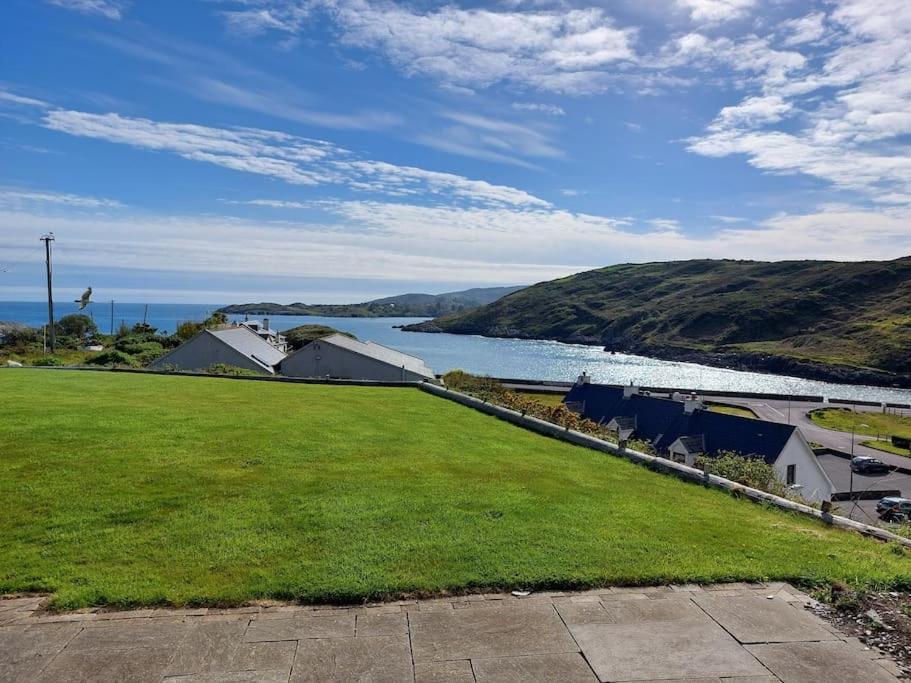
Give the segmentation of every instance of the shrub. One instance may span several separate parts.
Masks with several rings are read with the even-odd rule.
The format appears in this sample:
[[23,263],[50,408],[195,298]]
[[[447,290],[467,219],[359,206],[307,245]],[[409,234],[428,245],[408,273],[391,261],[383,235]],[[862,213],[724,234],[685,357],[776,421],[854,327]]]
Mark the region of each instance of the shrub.
[[38,340],[40,335],[40,330],[15,323],[0,323],[0,346],[9,347],[21,347]]
[[64,366],[64,361],[60,358],[53,355],[49,355],[39,358],[35,359],[30,363],[34,366],[40,366],[44,367],[51,366]]
[[258,376],[260,373],[248,369],[222,363],[217,363],[209,366],[206,371],[209,374],[239,376]]
[[732,480],[747,486],[778,495],[784,495],[788,490],[779,480],[773,466],[766,463],[763,459],[756,457],[746,457],[736,453],[728,452],[723,452],[713,456],[702,456],[696,460],[695,467],[724,478]]
[[58,335],[62,337],[72,337],[81,342],[92,337],[98,333],[98,329],[95,323],[89,316],[82,314],[71,314],[62,317],[57,322],[55,326]]
[[179,323],[175,334],[181,341],[185,341],[193,337],[203,329],[203,324],[193,321],[184,321],[186,322]]
[[96,365],[117,365],[131,367],[136,367],[140,364],[133,357],[116,349],[112,349],[101,353],[87,360],[87,364]]
[[355,336],[349,333],[340,331],[328,326],[313,324],[306,324],[288,330],[283,333],[292,349],[296,350],[306,345],[312,341],[329,336],[333,334],[342,334],[356,340]]
[[116,349],[130,355],[136,355],[151,352],[155,352],[160,355],[163,351],[163,345],[155,341],[146,341],[140,338],[130,337],[125,339],[119,340],[114,344]]
[[228,319],[227,315],[221,312],[215,312],[204,321],[203,326],[207,328],[220,326],[228,324]]

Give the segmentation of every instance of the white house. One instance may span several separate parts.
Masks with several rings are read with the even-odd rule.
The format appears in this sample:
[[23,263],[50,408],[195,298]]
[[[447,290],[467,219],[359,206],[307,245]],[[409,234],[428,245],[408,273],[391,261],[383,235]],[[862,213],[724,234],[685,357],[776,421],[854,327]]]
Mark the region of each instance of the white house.
[[679,397],[685,400],[668,399],[643,395],[634,387],[617,387],[578,382],[563,400],[585,416],[618,432],[620,438],[637,438],[650,442],[660,455],[691,466],[699,456],[732,453],[745,457],[759,458],[773,467],[780,481],[808,500],[830,500],[835,488],[799,429],[794,426],[705,410],[698,397]]
[[320,377],[380,381],[422,381],[435,379],[434,373],[421,359],[372,342],[362,342],[341,334],[335,334],[316,340],[289,355],[281,362],[280,371],[282,375],[294,377]]
[[275,367],[285,358],[285,354],[248,327],[242,326],[233,326],[203,330],[175,349],[154,361],[150,366],[154,369],[205,370],[214,364],[223,364],[242,368],[263,374],[272,375],[276,373]]

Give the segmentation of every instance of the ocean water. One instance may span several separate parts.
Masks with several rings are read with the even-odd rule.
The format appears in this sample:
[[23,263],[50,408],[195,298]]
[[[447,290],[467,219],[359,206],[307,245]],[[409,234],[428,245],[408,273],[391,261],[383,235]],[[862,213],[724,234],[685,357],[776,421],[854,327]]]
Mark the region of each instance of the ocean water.
[[[457,368],[471,372],[501,377],[565,381],[572,381],[584,370],[597,382],[624,384],[631,382],[645,386],[668,386],[684,388],[793,394],[818,394],[833,398],[911,403],[911,390],[834,384],[783,376],[721,369],[692,363],[665,361],[633,355],[605,353],[600,347],[564,344],[558,342],[487,338],[478,336],[403,332],[395,326],[423,320],[419,318],[337,318],[302,316],[274,316],[269,320],[273,329],[284,330],[303,324],[323,324],[355,334],[359,339],[374,341],[422,358],[439,374]],[[218,308],[220,304],[148,304],[148,323],[172,333],[180,321],[202,320]],[[46,305],[39,302],[0,302],[0,321],[13,321],[35,326],[45,324],[47,315]],[[114,329],[123,321],[128,325],[142,321],[146,311],[145,304],[114,304]],[[102,330],[108,332],[111,325],[110,305],[96,303],[87,309]],[[57,317],[76,311],[75,304],[62,303],[56,306]],[[241,321],[244,316],[233,316],[233,320]]]

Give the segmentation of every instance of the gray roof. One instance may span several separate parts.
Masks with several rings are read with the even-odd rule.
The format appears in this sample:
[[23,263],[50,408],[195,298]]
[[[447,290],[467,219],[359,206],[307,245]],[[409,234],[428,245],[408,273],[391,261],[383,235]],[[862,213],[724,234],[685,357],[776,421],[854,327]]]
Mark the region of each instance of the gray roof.
[[315,341],[326,343],[369,357],[397,368],[403,367],[409,371],[433,379],[435,375],[422,359],[408,355],[385,346],[370,341],[364,342],[337,333]]
[[279,363],[285,358],[285,354],[263,339],[255,332],[244,326],[205,330],[210,334],[234,349],[241,354],[270,369]]

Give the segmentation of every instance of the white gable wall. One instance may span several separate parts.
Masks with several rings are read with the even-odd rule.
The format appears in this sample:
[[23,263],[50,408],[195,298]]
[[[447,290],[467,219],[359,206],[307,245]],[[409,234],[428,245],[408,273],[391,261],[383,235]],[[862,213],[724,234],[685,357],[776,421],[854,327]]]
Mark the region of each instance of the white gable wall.
[[795,430],[773,466],[781,483],[787,483],[787,470],[789,465],[796,465],[796,483],[804,486],[798,492],[804,498],[814,501],[829,501],[835,490],[834,486],[828,477],[804,438],[799,431]]

